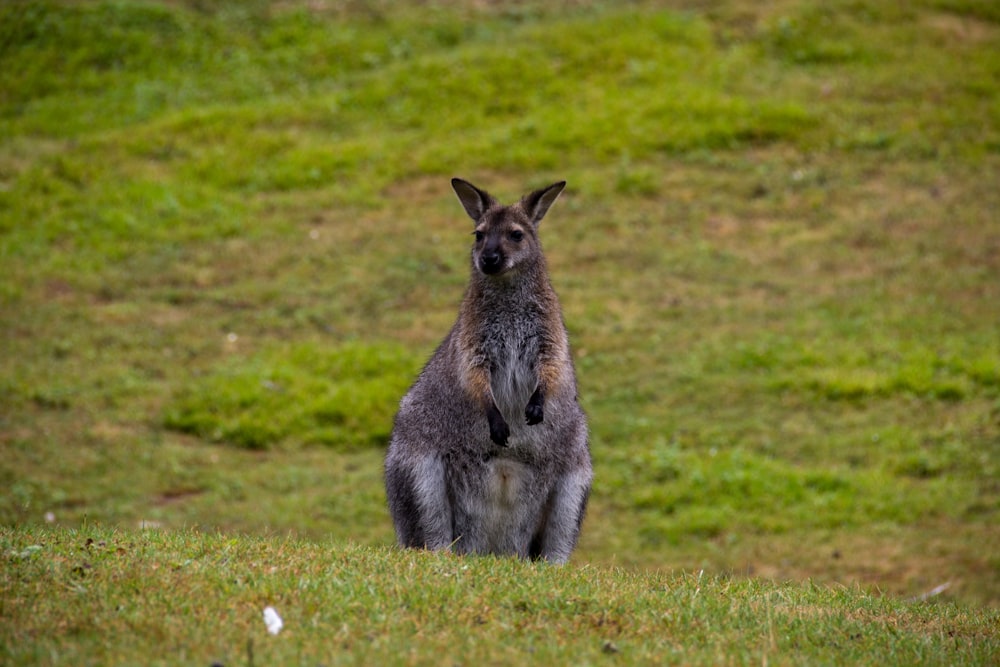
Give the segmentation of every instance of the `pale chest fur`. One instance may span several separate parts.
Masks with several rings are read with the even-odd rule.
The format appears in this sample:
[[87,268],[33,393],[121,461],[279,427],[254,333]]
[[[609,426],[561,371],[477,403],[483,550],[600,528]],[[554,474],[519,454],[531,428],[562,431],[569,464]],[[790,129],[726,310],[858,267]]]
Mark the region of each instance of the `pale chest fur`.
[[490,360],[491,387],[497,406],[509,421],[517,422],[523,420],[524,407],[538,385],[537,367],[538,353],[538,334],[527,332],[518,336],[509,331],[506,336],[494,338],[495,345],[491,351]]

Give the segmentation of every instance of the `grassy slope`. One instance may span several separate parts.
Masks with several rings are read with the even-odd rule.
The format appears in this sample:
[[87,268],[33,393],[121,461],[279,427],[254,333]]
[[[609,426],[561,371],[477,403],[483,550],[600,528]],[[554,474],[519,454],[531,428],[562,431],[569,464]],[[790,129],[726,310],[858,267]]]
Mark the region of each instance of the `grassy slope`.
[[381,487],[381,447],[397,397],[450,323],[465,280],[468,227],[447,186],[447,176],[463,175],[507,198],[560,177],[572,183],[542,230],[575,347],[584,403],[591,417],[597,482],[577,562],[861,583],[909,596],[949,582],[945,596],[976,604],[998,605],[1000,478],[1000,222],[999,18],[990,3],[928,0],[900,9],[893,3],[752,3],[733,0],[705,10],[692,3],[642,3],[620,11],[524,4],[490,9],[458,2],[435,9],[370,4],[347,10],[253,3],[6,3],[0,10],[0,484],[0,519],[20,532],[51,517],[71,527],[89,519],[129,527],[141,522],[385,544],[392,540]]
[[[950,604],[911,604],[848,589],[727,579],[700,574],[671,575],[640,573],[614,568],[551,568],[507,559],[473,558],[289,540],[164,531],[124,532],[86,527],[82,531],[46,528],[0,531],[5,563],[0,579],[5,618],[17,620],[0,627],[0,655],[12,664],[347,664],[521,664],[545,660],[559,664],[592,664],[611,660],[642,664],[991,664],[1000,654],[997,611],[975,612]],[[276,637],[266,633],[261,610],[273,605],[285,626]]]

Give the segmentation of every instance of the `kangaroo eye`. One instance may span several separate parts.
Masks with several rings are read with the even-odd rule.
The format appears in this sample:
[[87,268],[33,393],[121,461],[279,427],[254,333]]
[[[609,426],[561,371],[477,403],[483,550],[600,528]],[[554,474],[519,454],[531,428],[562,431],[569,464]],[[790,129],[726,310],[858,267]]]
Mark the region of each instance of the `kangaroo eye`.
[[516,242],[520,242],[523,238],[524,235],[522,231],[518,230],[514,230],[509,233],[509,237],[512,241]]
[[478,243],[484,239],[485,235],[482,231],[477,230],[475,231],[474,232],[475,239]]

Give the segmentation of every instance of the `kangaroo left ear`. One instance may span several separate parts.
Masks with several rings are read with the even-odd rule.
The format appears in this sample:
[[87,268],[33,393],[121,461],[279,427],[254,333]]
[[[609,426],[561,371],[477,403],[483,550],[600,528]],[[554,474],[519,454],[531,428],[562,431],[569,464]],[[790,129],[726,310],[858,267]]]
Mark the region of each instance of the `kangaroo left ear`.
[[525,211],[531,220],[533,224],[537,226],[545,215],[550,207],[558,197],[566,185],[566,181],[559,181],[545,188],[533,192],[523,198],[522,203]]

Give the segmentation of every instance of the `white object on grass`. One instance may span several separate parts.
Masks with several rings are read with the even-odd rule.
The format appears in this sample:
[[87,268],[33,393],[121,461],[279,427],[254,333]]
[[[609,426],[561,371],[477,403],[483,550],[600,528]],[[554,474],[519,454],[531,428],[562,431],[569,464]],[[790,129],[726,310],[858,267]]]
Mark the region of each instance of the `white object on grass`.
[[277,635],[283,627],[283,622],[276,610],[273,607],[269,606],[263,610],[263,618],[269,633],[273,635]]

